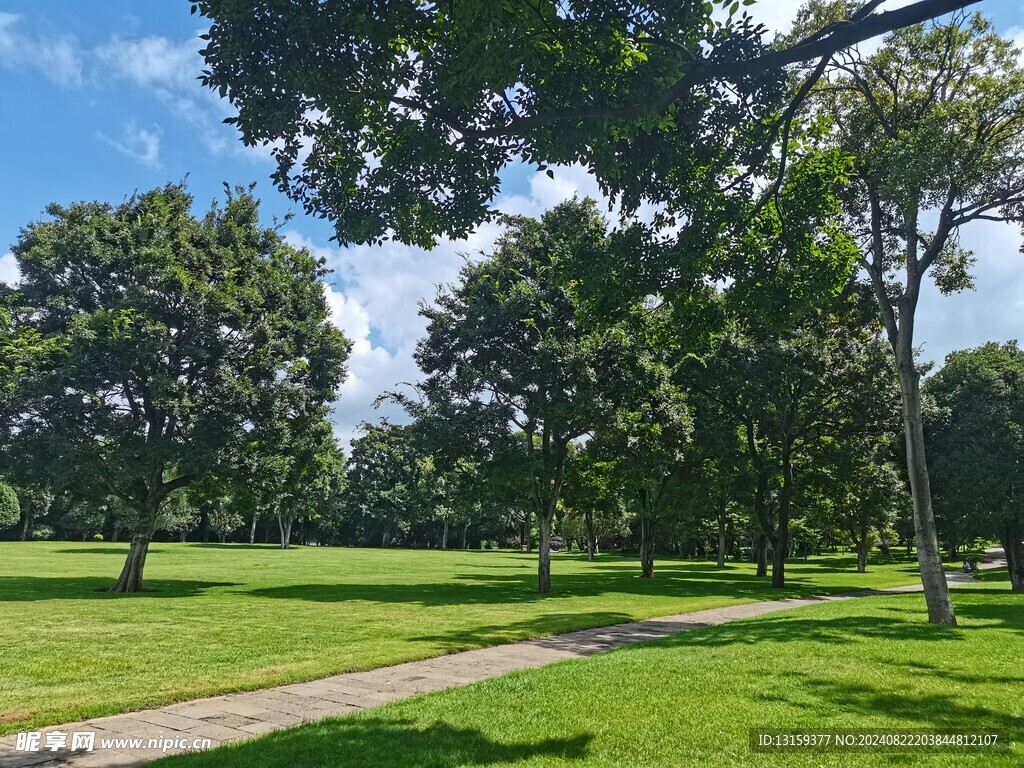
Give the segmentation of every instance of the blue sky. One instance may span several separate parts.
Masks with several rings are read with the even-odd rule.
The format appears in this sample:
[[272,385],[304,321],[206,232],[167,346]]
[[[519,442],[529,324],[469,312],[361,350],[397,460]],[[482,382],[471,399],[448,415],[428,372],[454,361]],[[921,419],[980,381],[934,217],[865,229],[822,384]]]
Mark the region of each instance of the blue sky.
[[[289,239],[324,255],[335,270],[328,295],[336,321],[355,342],[350,379],[341,392],[336,415],[339,436],[348,439],[360,421],[378,416],[369,405],[380,391],[417,376],[410,354],[423,329],[416,302],[433,297],[435,284],[455,279],[463,253],[486,248],[497,233],[486,225],[467,242],[445,244],[429,253],[393,244],[343,249],[329,243],[330,225],[302,214],[268,181],[273,165],[266,150],[245,148],[223,121],[231,109],[194,80],[203,63],[197,53],[205,20],[190,14],[188,0],[0,0],[0,146],[4,146],[0,192],[0,281],[16,278],[12,257],[5,255],[24,224],[37,218],[48,203],[93,199],[119,201],[136,189],[147,189],[186,177],[200,207],[221,194],[223,183],[256,183],[266,219],[292,211],[297,215],[286,227]],[[948,298],[930,292],[922,298],[918,336],[929,358],[940,360],[948,351],[994,339],[1024,338],[1024,256],[1019,255],[1020,233],[1013,226],[980,224],[963,234],[964,244],[978,253],[977,291]],[[575,192],[597,196],[596,185],[582,168],[557,170],[553,180],[519,166],[506,172],[501,209],[534,215]],[[1018,0],[984,0],[977,7],[993,19],[1000,30],[1024,42],[1024,5]],[[800,3],[793,0],[764,0],[752,8],[753,15],[777,29],[785,26]],[[906,0],[889,0],[885,7],[906,4]]]

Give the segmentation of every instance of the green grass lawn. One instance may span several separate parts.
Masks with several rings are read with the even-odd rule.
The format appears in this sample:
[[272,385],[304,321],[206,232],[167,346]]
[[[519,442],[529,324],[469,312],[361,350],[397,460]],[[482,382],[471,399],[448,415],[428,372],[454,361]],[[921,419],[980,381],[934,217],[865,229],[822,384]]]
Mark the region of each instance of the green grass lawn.
[[[598,768],[741,766],[1021,766],[1024,760],[1024,595],[1010,593],[1004,575],[986,574],[985,582],[953,590],[960,626],[951,628],[927,625],[922,595],[868,598],[798,609],[625,648],[600,656],[527,671],[260,738],[210,752],[169,758],[160,768],[276,768],[280,767],[447,768],[456,766]],[[1005,731],[1011,735],[1012,752],[1001,754],[757,754],[748,749],[750,728],[826,729],[831,728],[945,728]]]
[[371,668],[480,646],[582,628],[761,599],[897,585],[916,581],[915,563],[900,562],[873,566],[867,574],[856,574],[852,556],[822,557],[787,565],[790,586],[780,592],[754,576],[750,564],[732,564],[723,572],[705,562],[659,561],[655,580],[640,580],[634,560],[603,554],[593,564],[576,555],[556,555],[553,564],[554,595],[535,594],[535,555],[527,553],[299,548],[285,552],[268,546],[153,544],[146,568],[147,594],[123,596],[107,593],[123,563],[127,545],[103,543],[18,542],[0,544],[0,733],[113,713],[234,690],[252,689],[351,670]]

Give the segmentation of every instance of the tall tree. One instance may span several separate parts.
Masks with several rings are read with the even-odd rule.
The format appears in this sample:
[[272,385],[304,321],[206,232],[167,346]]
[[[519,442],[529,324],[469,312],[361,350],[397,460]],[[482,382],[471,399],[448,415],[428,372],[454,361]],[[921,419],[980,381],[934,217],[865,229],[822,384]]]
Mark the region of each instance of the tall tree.
[[936,534],[924,437],[920,388],[921,372],[915,360],[914,336],[916,313],[923,281],[930,271],[936,286],[946,295],[973,286],[969,271],[975,256],[961,247],[959,235],[965,225],[984,220],[1024,222],[1024,75],[1015,46],[998,35],[983,17],[958,15],[948,23],[912,26],[894,33],[876,54],[861,57],[854,49],[836,57],[834,82],[822,87],[815,107],[833,119],[835,145],[855,158],[856,181],[848,187],[848,216],[862,243],[860,264],[870,281],[895,359],[902,392],[907,463],[913,500],[918,557],[931,623],[955,624],[956,618],[950,599]]
[[714,403],[709,412],[731,423],[738,430],[753,492],[752,511],[772,549],[772,586],[781,588],[785,583],[785,563],[790,549],[789,526],[811,475],[808,471],[812,454],[823,440],[845,439],[877,429],[877,420],[891,401],[892,387],[888,385],[891,369],[880,340],[864,322],[864,303],[856,293],[844,296],[832,306],[808,315],[792,330],[778,331],[764,326],[736,327],[720,339],[704,366],[695,371],[701,388]]
[[249,428],[280,407],[313,411],[334,398],[345,373],[349,344],[330,323],[322,285],[323,263],[305,251],[287,247],[276,230],[259,227],[257,202],[248,189],[228,190],[226,203],[198,219],[191,214],[192,198],[180,184],[138,194],[117,207],[97,202],[47,208],[48,218],[26,226],[13,250],[22,274],[14,316],[19,328],[52,342],[56,350],[22,374],[13,419],[16,429],[1,438],[15,446],[9,453],[42,464],[54,479],[87,499],[114,495],[138,513],[129,554],[114,592],[141,591],[145,560],[161,507],[170,494],[233,464]]
[[347,485],[344,492],[345,505],[350,515],[360,519],[384,548],[392,545],[402,530],[421,513],[423,508],[420,477],[421,471],[420,457],[410,426],[391,424],[383,420],[380,425],[362,424],[363,434],[352,441],[350,454],[346,463]]
[[655,312],[640,306],[633,316],[613,330],[625,336],[622,346],[624,352],[619,361],[625,370],[618,387],[605,387],[614,406],[602,423],[598,425],[588,450],[609,464],[618,491],[633,511],[640,530],[641,578],[654,577],[654,551],[658,527],[673,508],[681,476],[687,464],[687,448],[690,443],[693,424],[686,393],[674,376],[677,355],[666,327],[667,312]]
[[997,537],[1005,549],[1013,591],[1024,591],[1024,353],[1015,342],[1004,344],[990,343],[974,349],[950,353],[942,369],[926,382],[926,391],[937,407],[926,434],[935,472],[936,516],[967,517],[977,534]]
[[565,264],[587,253],[616,247],[592,201],[572,200],[555,207],[538,220],[519,217],[508,219],[507,228],[488,259],[465,265],[457,285],[441,289],[435,305],[421,310],[429,322],[427,336],[418,346],[415,358],[426,375],[423,390],[428,400],[445,402],[455,411],[488,413],[497,427],[512,427],[524,435],[530,476],[529,502],[539,530],[538,591],[551,592],[550,549],[551,530],[564,482],[571,442],[593,430],[607,411],[606,384],[616,373],[626,340],[623,335],[606,333],[586,321],[571,283],[564,279]]

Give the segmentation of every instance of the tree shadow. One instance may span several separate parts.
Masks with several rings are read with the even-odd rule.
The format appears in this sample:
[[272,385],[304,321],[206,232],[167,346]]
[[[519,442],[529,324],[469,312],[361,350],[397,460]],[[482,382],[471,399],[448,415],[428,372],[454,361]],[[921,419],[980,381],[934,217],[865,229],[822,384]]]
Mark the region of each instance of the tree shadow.
[[250,589],[247,593],[255,597],[330,603],[356,601],[417,604],[423,606],[469,605],[550,602],[573,598],[589,598],[614,594],[640,596],[681,598],[722,598],[740,601],[750,601],[809,597],[817,594],[864,591],[864,585],[853,579],[847,584],[824,586],[808,577],[792,576],[783,589],[773,589],[768,581],[749,572],[709,570],[705,572],[683,569],[676,571],[664,569],[653,579],[640,579],[638,573],[614,568],[596,568],[581,574],[554,574],[553,591],[543,595],[536,592],[536,575],[531,571],[496,573],[462,573],[445,582],[408,584],[380,583],[308,583]]
[[532,742],[514,741],[514,733],[498,742],[476,729],[456,727],[446,722],[436,722],[427,726],[410,720],[358,714],[352,717],[326,720],[312,725],[273,733],[252,741],[227,746],[215,751],[176,756],[159,763],[167,768],[221,768],[225,765],[258,765],[262,768],[293,768],[297,766],[358,766],[362,768],[449,768],[453,766],[481,766],[516,763],[539,757],[568,760],[584,760],[587,756],[591,735],[583,734]]
[[[981,729],[1019,735],[1024,721],[1011,710],[996,710],[972,701],[962,691],[951,685],[949,693],[910,693],[897,689],[888,689],[860,683],[838,682],[832,679],[816,677],[793,670],[790,675],[806,693],[827,705],[837,701],[842,701],[842,716],[850,727],[859,727],[882,714],[888,719],[901,719],[918,728],[949,729]],[[808,709],[818,709],[814,703],[796,704],[791,700],[789,704]],[[988,677],[982,682],[993,682]]]
[[167,598],[191,597],[201,595],[209,588],[239,586],[232,582],[211,582],[184,580],[154,579],[144,579],[144,592],[139,593],[117,594],[109,592],[116,580],[110,577],[64,577],[0,576],[0,602],[29,602],[65,599],[127,599],[152,597]]
[[90,554],[117,555],[123,557],[127,554],[130,546],[130,542],[126,542],[121,546],[110,546],[96,547],[98,546],[67,547],[55,550],[56,553],[67,554]]
[[598,627],[605,627],[634,621],[634,617],[618,612],[603,611],[549,614],[521,621],[463,628],[449,633],[427,634],[410,638],[410,642],[426,642],[444,647],[446,651],[451,652],[518,641],[528,638],[538,638],[550,635]]

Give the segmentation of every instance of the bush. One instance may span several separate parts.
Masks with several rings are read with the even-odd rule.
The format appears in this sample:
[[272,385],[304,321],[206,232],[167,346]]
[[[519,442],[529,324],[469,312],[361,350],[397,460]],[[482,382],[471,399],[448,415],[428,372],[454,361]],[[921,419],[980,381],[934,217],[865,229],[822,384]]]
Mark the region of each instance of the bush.
[[48,540],[53,538],[54,534],[54,530],[48,526],[39,526],[32,531],[31,536],[32,540]]
[[13,489],[6,483],[0,482],[0,529],[7,528],[17,524],[21,516],[20,504],[17,496]]

